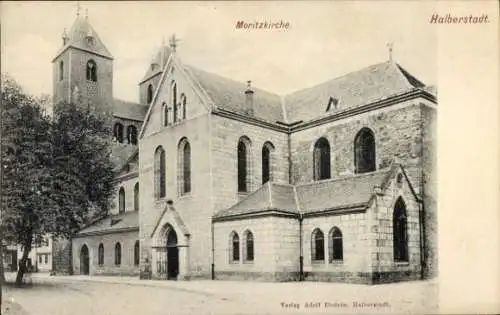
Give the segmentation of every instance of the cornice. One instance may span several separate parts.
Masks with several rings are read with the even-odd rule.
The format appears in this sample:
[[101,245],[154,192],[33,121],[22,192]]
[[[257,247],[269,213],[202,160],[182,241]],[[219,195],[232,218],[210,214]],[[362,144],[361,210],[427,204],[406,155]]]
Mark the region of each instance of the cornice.
[[128,232],[139,231],[139,227],[128,227],[126,228],[114,229],[99,231],[80,233],[73,236],[73,238],[78,238],[90,236],[104,235],[108,234],[123,233]]
[[75,46],[70,44],[71,45],[69,45],[65,47],[58,53],[56,55],[52,60],[52,63],[62,54],[67,50],[70,48],[81,51],[93,54],[109,60],[114,60],[114,58],[109,56],[104,55],[97,52],[79,47]]

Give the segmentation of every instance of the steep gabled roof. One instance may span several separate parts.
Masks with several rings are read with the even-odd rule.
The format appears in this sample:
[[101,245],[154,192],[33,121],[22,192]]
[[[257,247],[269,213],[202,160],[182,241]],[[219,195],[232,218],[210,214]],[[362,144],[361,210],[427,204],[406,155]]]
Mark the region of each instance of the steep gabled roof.
[[218,108],[222,108],[235,113],[252,116],[270,122],[283,121],[284,117],[282,108],[281,99],[279,95],[260,89],[251,87],[254,92],[253,97],[253,114],[245,103],[245,91],[248,89],[246,84],[226,78],[222,76],[201,70],[193,66],[185,65],[186,69],[191,75],[200,85]]
[[148,106],[142,105],[137,103],[126,101],[119,99],[115,98],[113,104],[113,115],[117,117],[122,118],[129,119],[137,121],[143,121],[147,111]]
[[90,234],[96,234],[111,233],[131,230],[139,228],[138,211],[129,211],[119,214],[115,215],[111,215],[99,220],[88,226],[79,231],[76,235],[76,237],[85,235]]
[[385,99],[415,88],[420,88],[426,86],[421,82],[396,63],[391,61],[381,63],[369,66],[358,71],[352,72],[312,87],[308,88],[289,94],[284,97],[287,114],[288,122],[303,121],[307,121],[321,116],[325,114],[330,97],[339,101],[333,112],[364,105],[379,100]]
[[[65,50],[70,47],[73,47],[93,52],[109,59],[113,59],[113,57],[109,51],[101,40],[97,33],[89,23],[88,18],[78,15],[75,21],[67,34],[68,38],[67,42],[58,52],[53,60],[59,56]],[[93,43],[91,46],[86,39],[87,35],[92,35],[93,39]]]
[[126,163],[138,152],[138,150],[137,146],[130,144],[125,144],[117,142],[113,143],[111,155],[111,159],[115,167],[116,171],[120,170],[124,165]]

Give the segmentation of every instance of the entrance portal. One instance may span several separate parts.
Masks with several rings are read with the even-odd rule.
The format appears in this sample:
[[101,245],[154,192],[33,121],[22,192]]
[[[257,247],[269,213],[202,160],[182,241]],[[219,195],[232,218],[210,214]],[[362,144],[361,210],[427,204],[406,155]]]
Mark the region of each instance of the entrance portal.
[[87,275],[89,275],[89,254],[88,247],[85,245],[83,245],[81,249],[80,256],[80,274]]
[[177,237],[176,233],[172,227],[167,232],[166,239],[167,237],[167,279],[177,279],[179,272],[179,251],[177,245]]

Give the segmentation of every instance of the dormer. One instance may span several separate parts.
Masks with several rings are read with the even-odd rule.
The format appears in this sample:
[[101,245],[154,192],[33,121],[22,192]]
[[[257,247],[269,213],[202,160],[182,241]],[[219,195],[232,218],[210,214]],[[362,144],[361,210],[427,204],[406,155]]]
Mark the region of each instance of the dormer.
[[326,112],[333,111],[331,110],[336,110],[338,108],[339,100],[337,98],[331,97],[330,97],[327,105]]

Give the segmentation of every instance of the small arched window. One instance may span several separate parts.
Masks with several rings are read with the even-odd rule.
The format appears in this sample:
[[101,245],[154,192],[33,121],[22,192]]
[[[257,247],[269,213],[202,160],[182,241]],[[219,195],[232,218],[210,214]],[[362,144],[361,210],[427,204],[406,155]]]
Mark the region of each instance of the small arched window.
[[155,193],[156,199],[164,198],[166,195],[166,162],[165,151],[160,145],[155,152],[154,174],[155,182]]
[[376,156],[375,139],[372,131],[367,128],[362,128],[358,133],[355,138],[354,142],[355,152],[355,173],[362,173],[371,172],[376,170]]
[[324,236],[323,232],[319,229],[318,228],[313,231],[313,232],[311,236],[311,249],[312,261],[318,262],[323,261],[325,260],[324,241]]
[[137,145],[137,128],[133,125],[129,125],[127,128],[127,140],[129,144]]
[[149,84],[147,88],[147,104],[150,104],[152,102],[153,96],[153,88],[152,84]]
[[167,104],[165,103],[164,102],[162,106],[163,110],[163,124],[164,126],[168,126],[169,120],[168,122],[169,114],[169,109]]
[[122,124],[118,122],[116,123],[115,123],[113,131],[115,141],[120,142],[118,143],[123,143],[123,130],[124,128]]
[[186,119],[186,112],[187,100],[185,95],[183,93],[181,96],[182,112],[182,119]]
[[343,245],[342,234],[339,228],[335,227],[333,227],[329,234],[330,238],[329,243],[329,260],[330,262],[335,261],[339,261],[343,260]]
[[119,242],[115,244],[115,265],[119,266],[120,264],[121,266],[121,245]]
[[272,174],[272,164],[273,166],[272,152],[274,151],[274,147],[272,143],[270,142],[266,142],[263,147],[262,152],[262,184],[264,184],[269,181],[273,181]]
[[238,192],[248,192],[250,187],[250,169],[249,165],[250,159],[250,140],[245,137],[241,137],[238,143],[237,150],[237,161],[238,183]]
[[320,180],[327,179],[331,178],[331,173],[330,146],[328,140],[325,138],[321,138],[315,143],[314,148],[313,156],[314,164],[314,180]]
[[177,120],[177,110],[178,106],[177,101],[177,85],[175,81],[172,81],[171,86],[171,100],[173,111],[173,122],[175,123]]
[[102,266],[104,263],[104,247],[102,243],[100,243],[98,249],[98,265]]
[[394,261],[399,262],[409,262],[408,245],[407,220],[406,206],[402,198],[398,198],[396,202],[394,207],[393,218],[393,241],[394,257]]
[[139,211],[139,183],[136,183],[134,187],[134,211]]
[[139,240],[137,240],[134,245],[134,265],[137,266],[139,265],[140,259],[140,249]]
[[94,60],[92,60],[92,59],[88,61],[86,67],[86,79],[90,81],[97,82],[97,66]]
[[237,233],[233,231],[230,237],[231,247],[231,254],[230,261],[233,262],[239,262],[240,258],[239,237]]
[[253,235],[251,231],[246,231],[245,235],[244,233],[245,245],[245,255],[244,257],[245,261],[253,261],[254,259],[254,240]]
[[59,80],[62,81],[64,77],[64,62],[61,60],[59,64]]
[[183,195],[191,192],[191,153],[190,144],[186,138],[184,138],[179,142],[178,149],[178,162],[179,160],[178,168],[179,180],[178,184],[180,195]]
[[125,192],[123,187],[122,186],[119,190],[119,213],[124,213],[125,211]]

